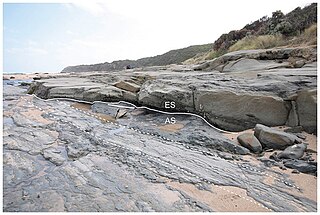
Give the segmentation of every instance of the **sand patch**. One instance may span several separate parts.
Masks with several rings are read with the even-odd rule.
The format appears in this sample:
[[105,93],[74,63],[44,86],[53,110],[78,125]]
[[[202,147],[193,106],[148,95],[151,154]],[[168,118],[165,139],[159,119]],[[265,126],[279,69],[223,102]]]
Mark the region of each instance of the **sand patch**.
[[267,176],[263,176],[266,178],[263,179],[263,183],[270,185],[273,185],[275,182],[275,178]]
[[138,116],[136,115],[141,115],[146,113],[146,111],[142,109],[135,109],[135,110],[131,112],[131,115]]
[[27,118],[33,121],[45,124],[50,124],[53,122],[50,120],[46,119],[42,117],[43,112],[37,109],[28,109],[27,111],[21,112],[21,116],[22,115]]
[[314,176],[307,174],[302,173],[298,174],[292,174],[291,172],[290,176],[290,180],[291,178],[295,183],[295,185],[300,187],[302,189],[302,193],[298,192],[297,190],[293,190],[294,194],[302,196],[312,200],[316,202],[317,200],[317,178]]
[[3,111],[3,117],[10,117],[15,113],[13,111]]
[[307,150],[310,154],[311,153],[312,158],[316,161],[317,161],[317,136],[304,132],[302,133],[306,136],[306,140],[304,140],[308,143]]
[[[257,159],[257,158],[251,155],[244,155],[242,156],[243,160],[249,161],[251,163],[249,164],[257,165],[257,166],[261,164],[262,163],[258,160]],[[237,162],[236,160],[235,162]]]
[[[229,186],[220,186],[221,188],[225,188],[226,190],[220,189],[219,187],[211,185],[211,192],[204,190],[199,190],[195,185],[191,184],[175,182],[170,182],[167,184],[178,190],[182,191],[197,201],[201,202],[205,204],[213,210],[215,211],[228,212],[239,212],[243,211],[250,212],[264,212],[269,211],[256,204],[254,204],[255,200],[247,195],[245,190],[240,188]],[[252,201],[252,202],[244,199],[237,195],[238,194]],[[235,193],[228,192],[227,190],[231,191]]]
[[96,118],[100,120],[103,122],[109,121],[114,122],[116,121],[114,117],[112,116],[100,113],[93,113],[91,110],[91,106],[90,104],[82,103],[75,103],[70,106],[84,111],[94,115],[98,117]]
[[[283,170],[281,171],[289,176],[289,180],[290,178],[294,183],[294,185],[300,188],[302,192],[301,192],[295,188],[289,187],[284,191],[298,196],[299,196],[307,198],[316,202],[317,200],[317,177],[312,175],[302,173],[296,174],[292,173],[292,169],[287,168],[289,169]],[[271,168],[275,170],[279,168],[273,167]]]
[[75,103],[70,106],[76,108],[77,108],[84,111],[88,111],[91,110],[91,105],[90,104],[82,103]]
[[234,134],[232,133],[233,134],[226,133],[222,133],[224,136],[230,140],[235,142],[238,143],[237,138],[237,136],[241,133],[239,132],[238,132]]
[[169,124],[161,126],[158,126],[159,129],[163,131],[172,132],[176,132],[182,129],[185,126],[182,124],[177,123],[175,124]]

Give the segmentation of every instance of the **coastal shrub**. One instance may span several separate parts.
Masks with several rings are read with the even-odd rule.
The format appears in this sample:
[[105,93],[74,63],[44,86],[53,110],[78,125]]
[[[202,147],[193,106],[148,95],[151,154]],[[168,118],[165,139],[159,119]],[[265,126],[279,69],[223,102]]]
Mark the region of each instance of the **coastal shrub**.
[[213,50],[209,52],[208,53],[205,58],[205,60],[210,60],[216,58],[225,54],[226,52],[227,51],[221,50],[217,51]]
[[[248,24],[243,28],[239,30],[233,30],[228,33],[223,34],[214,42],[213,46],[213,50],[218,51],[223,49],[228,50],[232,46],[236,44],[239,45],[238,41],[242,41],[245,37],[248,41],[248,35],[253,35],[257,36],[262,35],[274,35],[281,34],[286,37],[298,36],[303,33],[306,28],[317,22],[317,3],[313,3],[308,5],[303,8],[298,7],[289,13],[285,14],[279,10],[273,12],[271,17],[265,16],[255,21]],[[273,42],[277,41],[278,37],[274,38],[270,37],[271,38],[264,38]],[[293,38],[286,38],[291,40]]]
[[304,31],[304,32],[301,36],[302,40],[308,45],[317,45],[317,24],[314,24],[312,25]]
[[291,23],[287,21],[284,21],[280,23],[275,27],[275,32],[278,33],[282,34],[286,36],[294,35],[295,31],[296,32]]
[[278,34],[274,35],[270,35],[252,36],[248,36],[240,40],[229,48],[229,51],[247,50],[254,49],[264,49],[276,47],[280,46],[285,45],[285,40],[283,36]]

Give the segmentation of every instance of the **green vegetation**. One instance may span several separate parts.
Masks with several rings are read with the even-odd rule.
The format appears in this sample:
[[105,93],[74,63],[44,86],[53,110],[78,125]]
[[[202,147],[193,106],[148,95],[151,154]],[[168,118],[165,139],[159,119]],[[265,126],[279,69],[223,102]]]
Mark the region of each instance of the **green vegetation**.
[[223,50],[214,51],[216,50],[212,50],[205,56],[205,60],[210,60],[216,58],[225,54],[227,52]]
[[305,32],[292,40],[292,45],[317,45],[317,24],[314,24],[312,25],[304,31]]
[[247,25],[240,30],[233,30],[226,34],[222,34],[214,43],[212,49],[206,53],[189,60],[185,61],[185,63],[198,63],[206,60],[210,60],[232,51],[255,49],[265,49],[279,47],[304,46],[309,45],[317,45],[317,3],[313,3],[302,9],[299,7],[285,15],[280,10],[273,12],[272,17],[265,16]]
[[[302,9],[299,7],[289,13],[285,15],[280,10],[273,12],[272,17],[265,16],[247,25],[240,30],[231,31],[227,34],[223,34],[215,41],[213,46],[213,50],[217,51],[228,50],[239,41],[245,38],[248,41],[243,41],[242,44],[236,45],[240,48],[242,46],[247,47],[249,44],[254,46],[255,45],[264,47],[266,45],[265,42],[270,42],[275,44],[269,46],[274,47],[279,43],[280,46],[283,40],[287,40],[293,37],[301,35],[304,31],[312,25],[317,23],[317,3],[313,3],[308,6]],[[252,41],[257,42],[253,45]],[[270,35],[272,36],[265,36]]]
[[212,49],[212,43],[210,44],[199,45],[189,46],[190,47],[174,50],[172,50],[162,55],[160,55],[152,57],[144,58],[137,60],[138,64],[144,66],[160,66],[172,64],[179,64],[189,59],[195,57],[198,53],[198,55],[201,53],[205,53]]
[[298,46],[309,45],[316,45],[317,43],[317,25],[315,24],[308,28],[301,34],[300,35],[291,37],[287,36],[287,37],[282,34],[268,35],[252,36],[248,36],[238,41],[228,49],[228,52],[236,51],[240,50],[259,49],[265,49],[284,46],[293,46],[300,45]]
[[75,72],[98,71],[108,71],[121,70],[129,67],[132,68],[150,66],[162,66],[172,64],[180,64],[189,59],[207,52],[212,49],[213,44],[196,45],[187,47],[182,49],[172,50],[161,55],[158,55],[153,57],[149,57],[143,58],[136,60],[122,60],[114,61],[111,63],[106,62],[98,64],[86,65],[70,66],[63,69],[62,72]]
[[276,35],[268,35],[252,36],[248,36],[240,40],[233,45],[227,50],[231,52],[234,51],[242,50],[257,49],[265,49],[282,46],[285,44],[285,40],[283,36],[284,35],[278,34]]

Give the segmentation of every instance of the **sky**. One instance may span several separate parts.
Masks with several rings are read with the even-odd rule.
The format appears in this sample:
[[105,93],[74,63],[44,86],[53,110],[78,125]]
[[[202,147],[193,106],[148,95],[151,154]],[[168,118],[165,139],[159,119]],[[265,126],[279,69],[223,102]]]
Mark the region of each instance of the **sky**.
[[288,1],[274,0],[263,1],[245,0],[225,0],[221,1],[205,0],[122,0],[87,1],[77,0],[70,3],[12,3],[4,2],[3,7],[3,69],[5,73],[21,72],[25,73],[38,72],[59,72],[66,66],[107,62],[123,59],[134,59],[162,54],[170,50],[200,44],[212,43],[222,34],[234,30],[240,29],[247,24],[260,18],[265,15],[271,16],[273,11],[280,10],[285,13],[289,12],[299,6],[303,7],[317,0],[292,0]]

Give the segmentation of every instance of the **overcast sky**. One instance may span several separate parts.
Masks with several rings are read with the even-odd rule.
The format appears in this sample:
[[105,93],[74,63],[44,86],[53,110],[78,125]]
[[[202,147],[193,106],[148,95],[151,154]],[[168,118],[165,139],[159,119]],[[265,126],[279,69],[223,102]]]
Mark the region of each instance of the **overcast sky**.
[[274,10],[281,10],[286,13],[299,6],[303,7],[316,0],[291,0],[287,1],[277,0],[254,1],[244,0],[223,0],[219,1],[207,0],[182,1],[176,0],[106,0],[101,2],[85,1],[76,1],[76,3],[58,3],[54,4],[42,3],[7,3],[3,4],[4,22],[4,72],[59,72],[65,67],[70,65],[91,64],[122,59],[135,59],[162,54],[170,50],[198,44],[212,43],[223,33],[242,28],[247,24],[260,18],[265,15],[271,15]]

